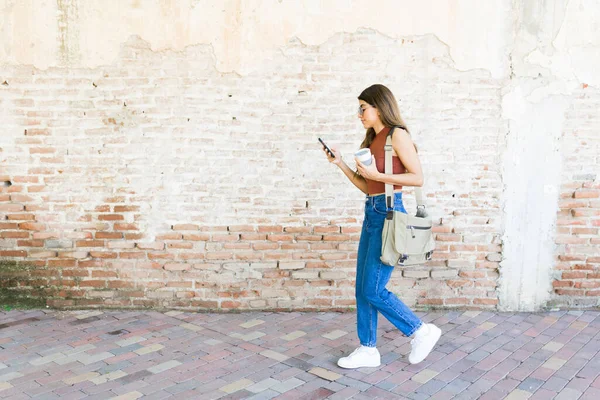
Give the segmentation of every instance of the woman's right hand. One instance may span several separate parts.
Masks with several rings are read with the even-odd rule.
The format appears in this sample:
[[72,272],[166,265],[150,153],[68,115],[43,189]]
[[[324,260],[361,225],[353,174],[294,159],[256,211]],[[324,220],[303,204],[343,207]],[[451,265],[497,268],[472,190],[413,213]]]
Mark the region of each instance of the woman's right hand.
[[338,147],[333,146],[329,146],[331,150],[334,154],[334,157],[330,156],[330,155],[325,148],[322,149],[325,154],[327,157],[329,162],[334,164],[339,165],[342,159],[342,157],[340,153],[337,148]]

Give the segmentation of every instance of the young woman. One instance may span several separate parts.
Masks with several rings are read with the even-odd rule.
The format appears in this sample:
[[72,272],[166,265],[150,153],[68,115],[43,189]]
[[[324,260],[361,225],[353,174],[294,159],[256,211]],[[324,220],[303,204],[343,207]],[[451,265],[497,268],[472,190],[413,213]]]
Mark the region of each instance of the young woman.
[[[376,349],[378,313],[382,314],[407,337],[414,336],[409,361],[412,365],[418,363],[427,357],[441,336],[441,331],[436,325],[423,323],[405,304],[386,288],[394,267],[383,264],[380,260],[382,241],[382,231],[387,210],[385,203],[385,183],[394,185],[394,209],[406,213],[402,201],[402,186],[423,186],[423,174],[417,152],[404,122],[401,117],[396,99],[388,88],[382,85],[377,84],[369,87],[360,94],[358,116],[367,131],[360,148],[369,148],[372,154],[372,164],[366,165],[356,159],[357,172],[352,171],[343,160],[337,148],[331,147],[334,157],[324,151],[330,162],[338,166],[355,186],[366,194],[365,212],[358,251],[355,291],[357,310],[357,332],[361,346],[349,355],[338,360],[338,365],[343,368],[376,367],[380,365],[380,352]],[[394,151],[392,175],[384,173],[385,163],[384,145],[391,126],[396,127],[392,136],[392,146]]]

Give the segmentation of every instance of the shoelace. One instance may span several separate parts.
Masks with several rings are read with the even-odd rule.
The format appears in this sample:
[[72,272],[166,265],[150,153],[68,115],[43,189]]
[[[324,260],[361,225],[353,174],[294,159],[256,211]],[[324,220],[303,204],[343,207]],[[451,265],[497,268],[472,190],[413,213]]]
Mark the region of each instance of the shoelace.
[[422,342],[423,342],[425,336],[426,336],[430,333],[428,332],[421,336],[415,336],[411,341],[411,346],[414,345],[418,344]]
[[357,348],[356,348],[351,354],[347,356],[349,358],[361,352],[363,348],[362,346]]
[[423,342],[423,338],[421,337],[416,337],[410,341],[412,347],[413,346],[422,342]]
[[360,347],[356,349],[347,357],[351,357],[355,355],[356,354],[358,354],[361,349],[361,347]]

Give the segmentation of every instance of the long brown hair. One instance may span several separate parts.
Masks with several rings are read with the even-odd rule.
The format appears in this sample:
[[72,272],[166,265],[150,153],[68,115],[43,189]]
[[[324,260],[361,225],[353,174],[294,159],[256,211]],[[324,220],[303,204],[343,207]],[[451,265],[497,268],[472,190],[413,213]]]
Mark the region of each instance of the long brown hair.
[[[408,132],[406,125],[401,116],[397,102],[393,94],[386,86],[379,84],[374,84],[364,90],[358,97],[359,100],[362,100],[378,110],[381,122],[383,123],[385,127],[398,127]],[[373,128],[369,128],[366,132],[365,138],[359,148],[366,148],[370,146],[377,134]]]

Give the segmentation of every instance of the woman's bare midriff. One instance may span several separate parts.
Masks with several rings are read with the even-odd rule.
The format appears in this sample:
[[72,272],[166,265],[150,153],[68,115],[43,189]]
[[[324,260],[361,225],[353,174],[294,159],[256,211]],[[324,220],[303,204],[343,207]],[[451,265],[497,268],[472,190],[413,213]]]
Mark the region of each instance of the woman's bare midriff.
[[[381,193],[371,194],[366,195],[368,196],[376,196],[385,194],[385,192]],[[402,190],[398,189],[400,190],[394,190],[394,193],[402,193]]]

